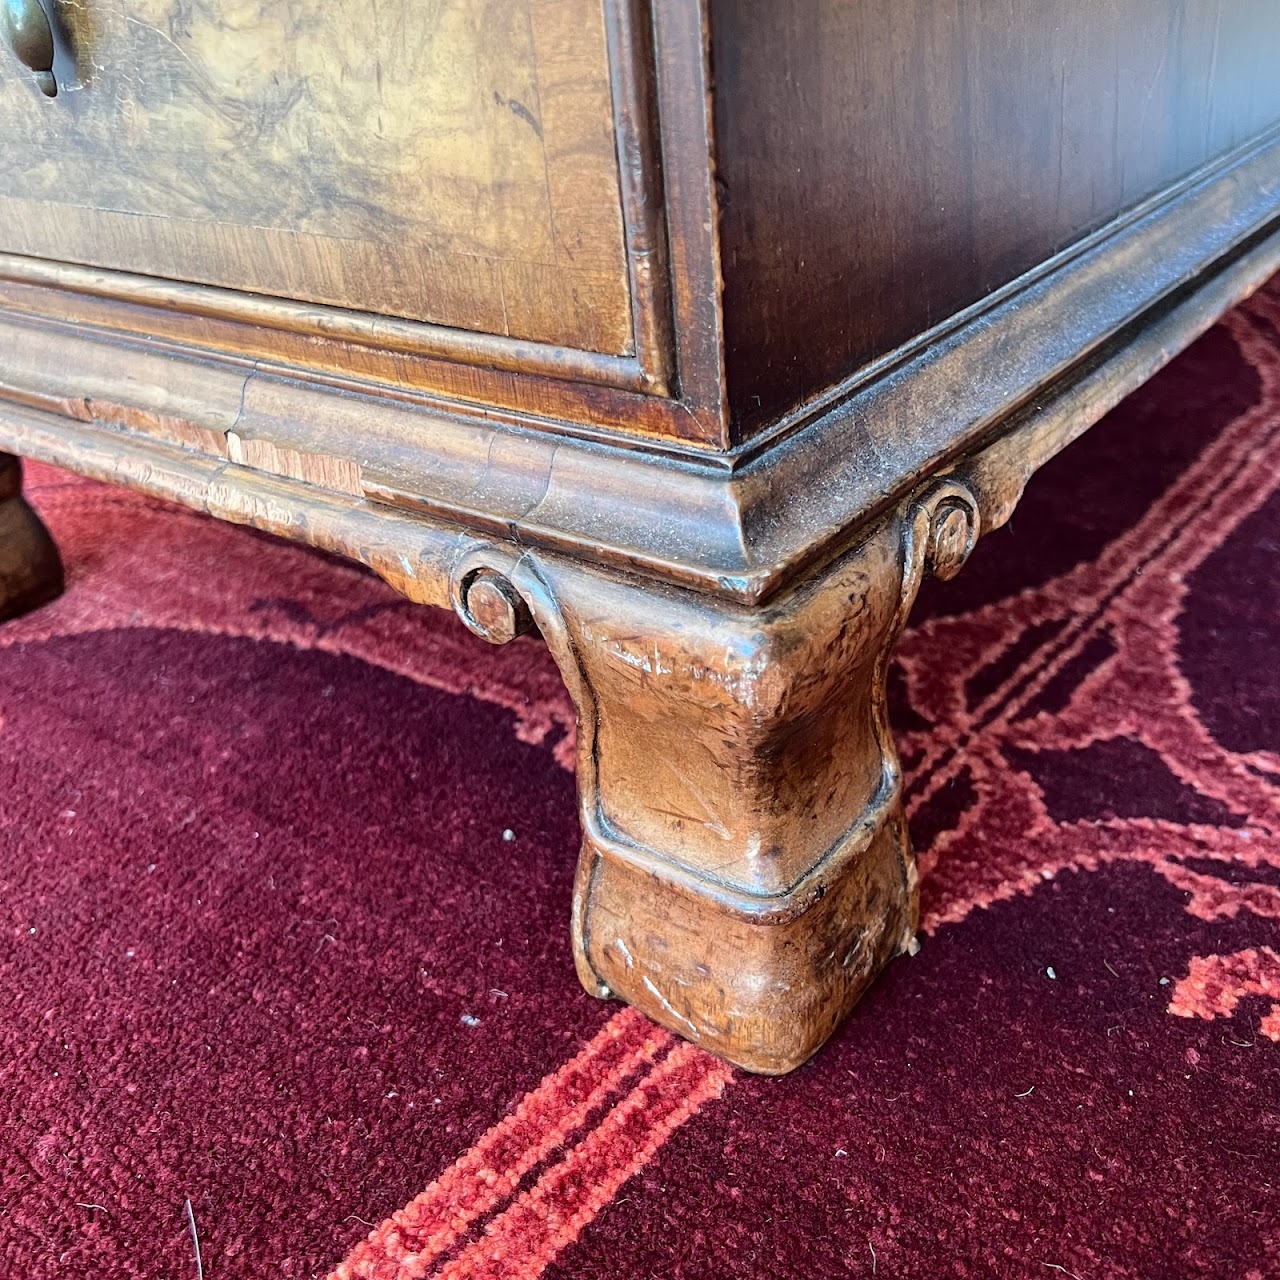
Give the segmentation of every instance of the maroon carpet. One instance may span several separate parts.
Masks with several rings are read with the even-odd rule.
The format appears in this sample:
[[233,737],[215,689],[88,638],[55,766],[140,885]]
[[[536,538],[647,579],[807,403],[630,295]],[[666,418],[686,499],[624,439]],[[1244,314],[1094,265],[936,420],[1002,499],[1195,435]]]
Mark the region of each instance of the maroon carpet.
[[576,986],[566,924],[577,837],[570,763],[572,712],[545,650],[532,639],[492,651],[446,615],[411,607],[351,566],[36,466],[29,487],[64,549],[71,585],[59,603],[0,630],[0,1277],[196,1277],[238,1277],[745,1277],[1272,1277],[1280,1275],[1280,461],[1280,286],[1236,312],[1036,479],[1009,529],[986,540],[958,582],[930,589],[902,646],[893,685],[924,877],[923,950],[890,970],[816,1061],[782,1081],[745,1077]]

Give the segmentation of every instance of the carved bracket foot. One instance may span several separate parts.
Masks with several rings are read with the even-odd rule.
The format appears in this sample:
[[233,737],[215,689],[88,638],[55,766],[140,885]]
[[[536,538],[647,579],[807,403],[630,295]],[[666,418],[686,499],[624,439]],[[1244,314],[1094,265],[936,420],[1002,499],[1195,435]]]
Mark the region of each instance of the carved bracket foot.
[[589,992],[624,998],[675,1032],[752,1071],[781,1074],[799,1065],[824,1042],[887,960],[913,945],[918,909],[916,872],[903,817],[899,765],[886,717],[885,678],[889,654],[925,572],[951,577],[968,555],[979,528],[977,506],[964,486],[943,480],[880,522],[855,549],[781,598],[754,609],[552,558],[474,547],[454,566],[454,606],[473,632],[500,643],[536,622],[560,664],[579,711],[579,790],[584,837],[572,916],[578,972]]
[[16,617],[56,598],[62,592],[64,580],[61,559],[48,532],[21,495],[22,480],[19,459],[0,453],[0,621]]

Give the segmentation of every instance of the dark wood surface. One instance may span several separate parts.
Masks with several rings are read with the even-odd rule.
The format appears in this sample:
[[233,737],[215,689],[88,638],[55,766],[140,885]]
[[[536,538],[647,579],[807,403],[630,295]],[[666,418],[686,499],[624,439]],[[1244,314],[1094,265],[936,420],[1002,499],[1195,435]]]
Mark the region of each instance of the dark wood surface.
[[[1280,142],[1276,142],[1095,243],[1066,264],[844,398],[819,406],[813,417],[753,456],[702,453],[697,456],[575,434],[566,420],[536,420],[398,396],[393,398],[260,364],[225,365],[155,341],[124,344],[108,330],[84,323],[69,327],[32,322],[31,312],[0,315],[0,395],[12,402],[0,418],[0,446],[52,459],[82,429],[124,458],[176,448],[222,475],[228,493],[254,477],[290,477],[424,521],[440,521],[756,604],[786,590],[810,567],[838,553],[865,525],[933,472],[1004,430],[1032,397],[1046,429],[1063,413],[1084,429],[1076,407],[1083,396],[1096,417],[1105,407],[1092,389],[1100,381],[1116,397],[1135,386],[1280,265]],[[85,311],[82,300],[61,298],[77,315],[110,321],[112,310]],[[43,412],[20,418],[15,403]],[[577,387],[587,402],[600,388]],[[146,469],[129,463],[131,481]],[[528,379],[511,380],[532,396]]]
[[[341,489],[341,474],[279,475],[301,460],[276,459],[273,474],[147,435],[145,421],[129,432],[11,403],[0,417],[0,444],[357,559],[417,603],[452,606],[467,628],[497,644],[536,624],[559,663],[579,715],[578,781],[583,840],[573,906],[572,939],[579,973],[589,992],[621,996],[680,1034],[755,1072],[779,1073],[798,1066],[829,1036],[885,963],[914,944],[918,882],[903,817],[898,763],[886,716],[885,675],[892,646],[926,573],[948,579],[962,568],[978,536],[1008,520],[1029,475],[1254,283],[1261,265],[1245,257],[1201,288],[967,457],[940,478],[924,479],[873,522],[846,553],[755,606],[512,542],[501,522],[465,527],[385,506]],[[17,491],[17,470],[0,459],[0,553],[0,570],[48,595],[56,590],[46,540]],[[600,489],[602,506],[623,511],[635,498],[623,487]],[[38,597],[25,590],[9,598],[28,608]],[[1268,241],[1272,269],[1280,251]]]
[[711,17],[728,381],[736,439],[750,434],[784,411],[1005,284],[1146,197],[1265,130],[1280,120],[1280,6],[1269,0],[813,0],[713,0]]

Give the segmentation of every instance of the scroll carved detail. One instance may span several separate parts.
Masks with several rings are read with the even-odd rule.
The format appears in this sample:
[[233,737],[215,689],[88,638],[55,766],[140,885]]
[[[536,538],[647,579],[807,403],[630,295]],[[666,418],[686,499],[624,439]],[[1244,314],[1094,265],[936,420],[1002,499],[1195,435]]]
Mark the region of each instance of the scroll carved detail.
[[533,618],[526,603],[508,579],[492,569],[479,569],[470,574],[460,586],[455,607],[464,624],[476,635],[492,644],[505,644],[533,629]]

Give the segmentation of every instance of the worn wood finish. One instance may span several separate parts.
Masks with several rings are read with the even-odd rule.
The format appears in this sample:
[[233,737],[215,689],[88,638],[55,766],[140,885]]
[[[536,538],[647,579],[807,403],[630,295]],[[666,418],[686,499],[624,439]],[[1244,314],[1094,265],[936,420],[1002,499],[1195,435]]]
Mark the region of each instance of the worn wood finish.
[[[46,0],[57,26],[56,99],[45,102],[30,70],[0,54],[0,117],[12,138],[0,192],[0,446],[361,560],[412,601],[445,607],[495,645],[537,628],[555,655],[579,709],[582,848],[571,930],[586,989],[624,997],[676,1031],[754,1071],[786,1072],[820,1045],[887,959],[912,945],[917,889],[885,703],[885,666],[923,576],[957,573],[979,534],[1006,522],[1032,472],[1280,265],[1280,20],[1254,0],[1113,0],[1091,7],[906,2],[902,5],[692,0],[387,0],[332,3]],[[32,606],[61,582],[55,551],[19,493],[16,463],[0,454],[0,610]]]
[[849,3],[845,0],[713,0],[711,8],[728,375],[737,440],[767,426],[776,416],[986,296],[1139,202],[1268,128],[1280,117],[1280,8],[1270,0],[1101,0],[896,0],[892,3]]
[[906,615],[928,556],[930,522],[954,490],[950,486],[873,532],[854,554],[763,613],[720,606],[684,593],[597,579],[556,562],[516,564],[510,579],[525,592],[579,707],[579,794],[584,838],[575,892],[573,937],[580,976],[589,991],[620,996],[681,1034],[753,1071],[777,1074],[798,1066],[824,1041],[888,958],[912,946],[919,897],[900,798],[900,774],[886,718],[884,678],[890,644]]
[[22,497],[21,465],[16,457],[0,453],[0,621],[16,617],[56,598],[63,590],[63,568],[58,552],[48,532]]
[[[1007,521],[1030,475],[1259,280],[1263,264],[1243,260],[1012,420],[987,445],[954,460],[945,475],[927,479],[860,532],[852,549],[756,605],[512,544],[495,528],[488,536],[231,461],[214,458],[149,436],[13,405],[0,422],[0,441],[15,449],[361,560],[414,602],[453,607],[466,626],[490,642],[503,643],[536,624],[558,660],[579,711],[579,790],[583,836],[571,932],[579,971],[590,992],[622,996],[677,1032],[753,1071],[779,1073],[799,1065],[829,1035],[884,963],[911,945],[918,903],[915,871],[901,808],[899,767],[886,717],[884,679],[891,647],[926,572],[947,579],[961,569],[978,535]],[[1280,263],[1280,246],[1271,245],[1270,268]]]

